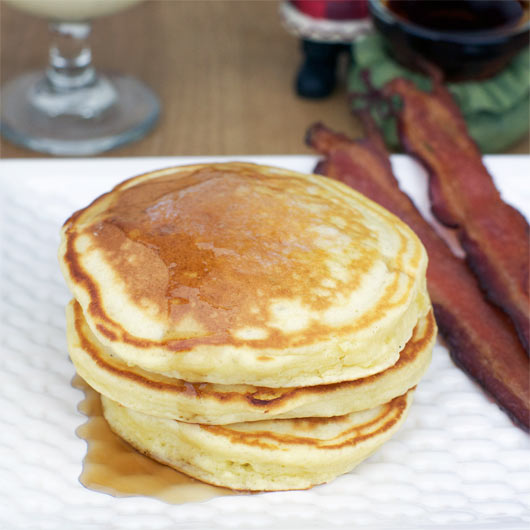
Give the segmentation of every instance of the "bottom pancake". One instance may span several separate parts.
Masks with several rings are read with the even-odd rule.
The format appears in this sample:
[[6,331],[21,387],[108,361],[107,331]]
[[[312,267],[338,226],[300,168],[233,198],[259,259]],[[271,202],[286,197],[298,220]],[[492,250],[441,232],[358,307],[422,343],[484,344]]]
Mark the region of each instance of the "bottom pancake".
[[125,407],[101,395],[104,415],[112,430],[138,450],[156,460],[204,482],[237,490],[264,491],[303,489],[329,481],[341,474],[348,472],[377,449],[395,433],[405,419],[412,400],[413,388],[405,394],[377,407],[368,410],[327,418],[282,419],[219,425],[194,424],[151,416]]

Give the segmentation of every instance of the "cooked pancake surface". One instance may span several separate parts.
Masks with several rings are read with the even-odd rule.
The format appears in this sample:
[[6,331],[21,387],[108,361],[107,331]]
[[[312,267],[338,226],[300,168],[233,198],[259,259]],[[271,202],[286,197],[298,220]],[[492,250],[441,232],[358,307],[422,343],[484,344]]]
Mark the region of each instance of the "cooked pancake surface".
[[331,480],[338,475],[349,471],[374,451],[396,431],[404,420],[412,399],[413,389],[404,395],[373,409],[330,418],[283,419],[221,425],[205,425],[180,422],[151,416],[126,408],[102,395],[104,415],[113,430],[137,449],[157,460],[203,481],[235,489],[262,491],[289,489],[302,489]]
[[146,372],[142,369],[129,366],[106,350],[92,333],[86,323],[79,304],[72,300],[67,309],[67,335],[70,354],[78,374],[96,390],[125,406],[148,414],[181,421],[214,424],[221,424],[268,419],[325,416],[336,416],[377,406],[401,395],[417,384],[428,366],[436,334],[436,326],[432,312],[420,320],[414,330],[413,336],[401,352],[397,363],[383,372],[358,380],[320,386],[292,388],[271,388],[246,385],[224,385],[208,383],[191,384],[185,381]]
[[346,186],[323,177],[246,164],[234,163],[170,168],[130,179],[77,213],[65,223],[60,255],[63,272],[96,337],[125,361],[147,370],[194,382],[258,384],[272,387],[314,385],[368,376],[394,364],[418,320],[431,308],[425,286],[426,253],[416,236],[395,217]]

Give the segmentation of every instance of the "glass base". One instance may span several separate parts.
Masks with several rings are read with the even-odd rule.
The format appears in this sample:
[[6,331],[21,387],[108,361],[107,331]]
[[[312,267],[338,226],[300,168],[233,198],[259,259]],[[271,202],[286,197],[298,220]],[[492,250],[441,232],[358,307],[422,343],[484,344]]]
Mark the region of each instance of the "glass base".
[[[102,77],[91,87],[81,89],[75,93],[54,93],[47,88],[45,75],[41,72],[31,72],[6,83],[2,88],[2,97],[0,131],[5,138],[16,144],[39,152],[63,156],[89,156],[109,150],[141,138],[154,126],[159,115],[160,108],[158,100],[154,93],[140,81],[127,76],[111,75]],[[61,105],[63,98],[66,103]]]

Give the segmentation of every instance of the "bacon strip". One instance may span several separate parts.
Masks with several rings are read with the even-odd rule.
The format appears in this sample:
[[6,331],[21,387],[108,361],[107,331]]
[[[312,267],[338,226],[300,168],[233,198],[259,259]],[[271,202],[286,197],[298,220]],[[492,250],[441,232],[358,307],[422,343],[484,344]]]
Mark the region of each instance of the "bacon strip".
[[530,431],[530,401],[529,360],[510,321],[503,312],[485,300],[475,278],[462,260],[454,256],[447,245],[423,218],[408,196],[400,190],[392,171],[388,154],[371,121],[365,114],[363,119],[368,125],[368,137],[359,141],[352,141],[343,135],[335,133],[320,124],[313,125],[307,132],[307,143],[326,157],[318,165],[316,171],[339,180],[356,189],[392,212],[409,225],[421,239],[429,254],[429,264],[427,272],[428,287],[440,332],[446,341],[453,360],[493,396],[501,408],[505,410],[512,420],[526,431]]
[[458,229],[459,238],[466,255],[466,260],[478,279],[481,286],[491,301],[503,309],[510,317],[515,325],[526,351],[530,354],[530,301],[529,290],[530,266],[530,249],[529,226],[525,218],[515,209],[503,201],[482,161],[481,154],[468,133],[464,119],[449,93],[440,80],[434,77],[433,91],[429,94],[420,90],[412,83],[403,79],[395,79],[385,86],[384,93],[388,96],[399,95],[404,103],[398,118],[401,141],[406,150],[418,159],[429,171],[429,189],[433,213],[441,223]]

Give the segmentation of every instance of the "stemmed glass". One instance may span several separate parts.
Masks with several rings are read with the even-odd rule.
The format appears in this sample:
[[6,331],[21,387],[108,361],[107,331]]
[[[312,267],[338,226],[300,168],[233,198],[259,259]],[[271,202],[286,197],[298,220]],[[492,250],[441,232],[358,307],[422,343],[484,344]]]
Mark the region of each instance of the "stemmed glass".
[[40,152],[68,156],[93,155],[133,141],[143,136],[155,124],[159,114],[159,100],[148,87],[134,78],[122,75],[102,75],[94,69],[88,38],[91,30],[90,19],[124,9],[142,0],[4,0],[19,9],[47,19],[54,38],[50,48],[48,68],[43,72],[30,72],[7,82],[1,89],[1,107],[0,130],[3,136],[14,143]]

